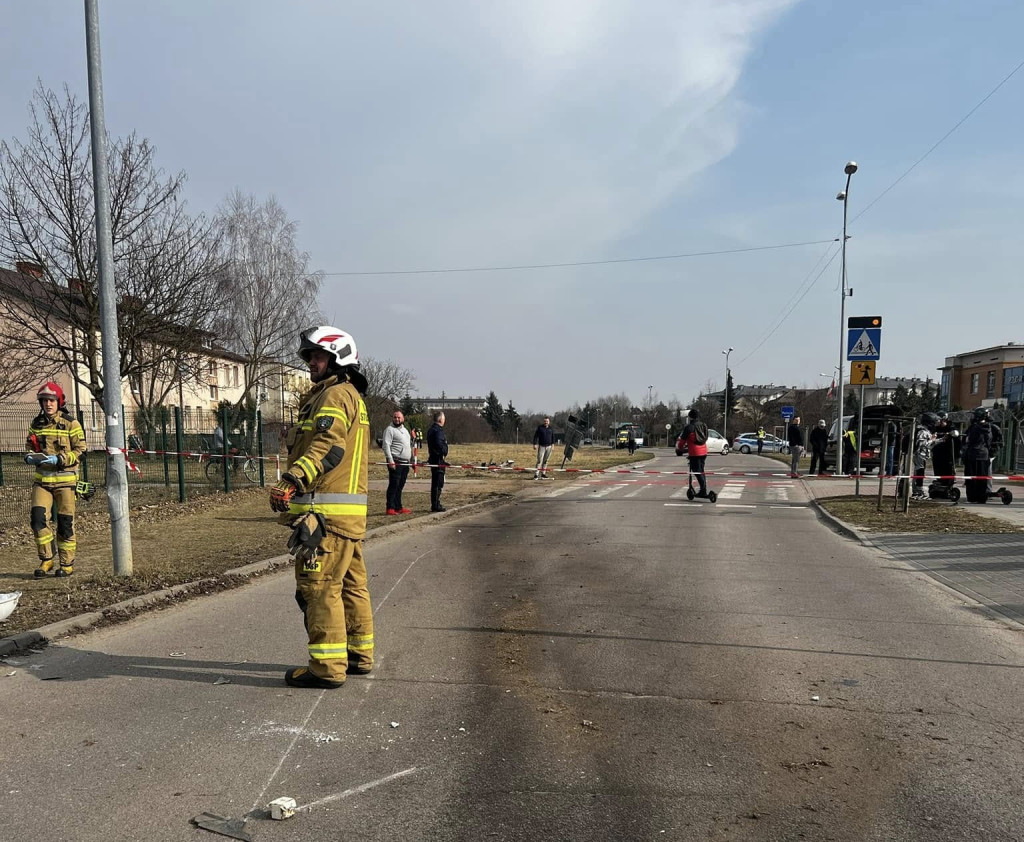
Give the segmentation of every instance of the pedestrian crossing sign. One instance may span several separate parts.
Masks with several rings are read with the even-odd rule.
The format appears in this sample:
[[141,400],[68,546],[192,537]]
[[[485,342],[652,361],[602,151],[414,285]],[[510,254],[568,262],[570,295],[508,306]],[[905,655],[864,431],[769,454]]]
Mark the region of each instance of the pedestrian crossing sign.
[[863,386],[871,386],[875,385],[876,373],[876,361],[856,361],[851,363],[851,367],[849,383],[852,386],[862,385]]
[[851,361],[878,360],[880,356],[880,350],[881,328],[854,328],[848,330],[847,359]]

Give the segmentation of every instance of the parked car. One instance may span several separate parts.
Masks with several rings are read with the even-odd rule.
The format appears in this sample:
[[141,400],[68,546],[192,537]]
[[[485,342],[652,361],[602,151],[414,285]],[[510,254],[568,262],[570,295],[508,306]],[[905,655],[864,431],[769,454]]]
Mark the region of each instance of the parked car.
[[[742,434],[733,440],[732,449],[744,454],[756,453],[758,448],[757,433],[751,432]],[[789,452],[789,447],[787,442],[771,434],[766,434],[762,451],[771,453],[778,452],[784,454]]]
[[[881,448],[886,416],[894,417],[899,415],[899,410],[890,405],[864,406],[863,432],[859,444],[860,448],[861,468],[863,472],[869,472],[881,466],[882,458]],[[825,458],[825,466],[828,471],[836,467],[837,424],[834,420],[829,431],[829,438]],[[848,414],[844,419],[844,431],[852,427],[856,430],[858,418]],[[844,456],[844,473],[849,473],[856,465],[846,465]]]
[[[730,451],[730,447],[728,441],[719,433],[712,429],[708,429],[708,435],[707,446],[709,455],[727,455]],[[681,456],[687,453],[687,446],[685,441],[681,435],[677,440],[675,451],[677,456]]]

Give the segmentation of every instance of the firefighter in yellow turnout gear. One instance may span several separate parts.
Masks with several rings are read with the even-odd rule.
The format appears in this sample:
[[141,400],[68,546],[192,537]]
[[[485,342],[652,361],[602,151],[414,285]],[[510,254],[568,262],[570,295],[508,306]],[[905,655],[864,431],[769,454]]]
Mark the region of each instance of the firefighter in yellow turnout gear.
[[[74,524],[76,489],[80,459],[87,447],[82,426],[67,412],[63,390],[53,381],[46,383],[37,393],[41,411],[32,421],[26,441],[25,463],[35,467],[31,504],[30,519],[40,562],[34,573],[36,577],[43,577],[53,569],[55,554],[60,562],[56,577],[70,576],[73,572],[76,547]],[[49,524],[49,514],[56,505],[56,536]]]
[[369,674],[373,664],[373,620],[362,547],[366,526],[370,430],[364,400],[367,379],[360,373],[355,339],[333,326],[321,326],[300,333],[300,354],[309,366],[313,387],[304,398],[297,421],[286,437],[288,468],[271,492],[271,508],[280,514],[279,521],[293,528],[288,547],[295,557],[296,599],[303,612],[308,638],[308,666],[289,669],[284,676],[287,685],[330,689],[342,686],[348,674]]

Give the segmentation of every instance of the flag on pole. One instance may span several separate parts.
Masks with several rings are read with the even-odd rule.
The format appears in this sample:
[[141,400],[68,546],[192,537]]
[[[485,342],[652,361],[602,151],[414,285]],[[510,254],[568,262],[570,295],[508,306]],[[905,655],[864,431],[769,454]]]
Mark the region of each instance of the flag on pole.
[[833,378],[830,387],[827,394],[827,398],[831,398],[834,397],[836,389],[836,381],[834,377]]

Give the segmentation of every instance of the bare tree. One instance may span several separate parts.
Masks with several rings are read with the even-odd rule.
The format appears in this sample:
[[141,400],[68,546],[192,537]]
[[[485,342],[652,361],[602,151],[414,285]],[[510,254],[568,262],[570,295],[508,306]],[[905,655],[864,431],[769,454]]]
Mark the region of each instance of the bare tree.
[[[27,271],[4,274],[4,295],[0,297],[0,342],[22,341],[32,359],[56,361],[100,402],[103,392],[97,256],[87,108],[65,88],[62,97],[39,86],[34,94],[27,140],[0,143],[0,259],[28,267]],[[134,135],[106,141],[109,147],[114,281],[118,303],[120,374],[131,382],[148,382],[150,389],[137,391],[140,409],[147,411],[161,402],[177,383],[195,376],[196,355],[216,318],[214,283],[218,263],[212,226],[205,218],[188,216],[181,195],[185,174],[165,175],[154,163],[155,150],[149,142]]]
[[56,360],[38,359],[30,349],[28,337],[18,337],[15,331],[0,329],[0,400],[5,401],[54,378],[59,370],[59,364]]
[[361,357],[361,370],[368,383],[366,398],[367,410],[370,417],[371,430],[382,431],[390,421],[390,416],[401,404],[403,397],[415,390],[415,376],[412,371],[389,359],[379,360],[372,357]]
[[323,273],[309,269],[309,254],[298,249],[297,226],[273,196],[261,203],[252,195],[236,190],[227,199],[219,212],[217,223],[226,270],[220,281],[221,296],[231,305],[222,316],[218,333],[227,346],[244,357],[244,389],[238,404],[248,401],[265,388],[267,379],[279,368],[280,361],[293,358],[297,332],[323,321],[321,314],[313,307],[322,283]]

